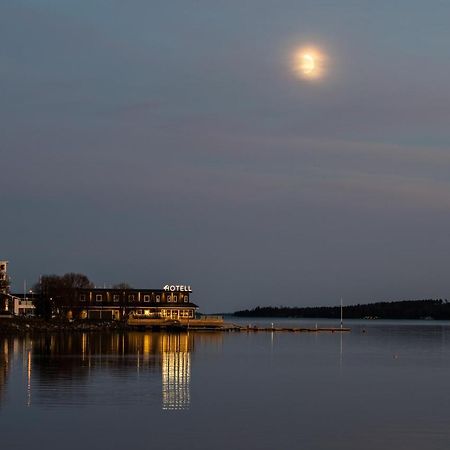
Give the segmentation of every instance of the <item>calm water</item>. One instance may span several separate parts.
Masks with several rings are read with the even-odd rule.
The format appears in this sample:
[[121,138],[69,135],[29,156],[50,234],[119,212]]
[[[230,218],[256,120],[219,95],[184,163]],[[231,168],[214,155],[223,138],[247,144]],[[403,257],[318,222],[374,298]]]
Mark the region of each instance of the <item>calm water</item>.
[[[0,432],[2,448],[9,449],[231,449],[448,449],[450,445],[450,324],[434,322],[348,322],[353,331],[347,334],[241,333],[185,333],[177,334],[144,332],[92,334],[52,335],[35,338],[0,338]],[[274,320],[275,324],[288,323],[315,325],[314,321],[286,321]],[[245,323],[270,322],[245,319]]]

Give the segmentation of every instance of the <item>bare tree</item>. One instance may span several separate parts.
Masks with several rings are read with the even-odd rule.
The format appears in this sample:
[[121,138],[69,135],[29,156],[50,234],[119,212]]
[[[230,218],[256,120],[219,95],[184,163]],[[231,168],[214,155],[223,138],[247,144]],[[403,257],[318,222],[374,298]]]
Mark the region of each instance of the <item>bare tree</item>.
[[38,300],[36,306],[37,314],[46,317],[51,317],[54,312],[60,307],[69,307],[75,304],[78,289],[95,287],[86,275],[78,273],[67,273],[61,276],[57,275],[43,275],[39,283],[35,284],[34,289],[38,294]]
[[120,282],[122,283],[115,284],[111,287],[114,289],[124,289],[122,290],[132,289],[132,286],[129,284],[125,282]]

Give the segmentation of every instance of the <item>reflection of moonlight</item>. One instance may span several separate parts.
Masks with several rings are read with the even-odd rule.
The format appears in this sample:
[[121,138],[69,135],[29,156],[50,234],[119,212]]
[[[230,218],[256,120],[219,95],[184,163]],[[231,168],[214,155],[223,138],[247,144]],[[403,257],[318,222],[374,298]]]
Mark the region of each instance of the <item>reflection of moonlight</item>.
[[317,79],[323,77],[325,68],[325,55],[318,50],[311,48],[303,48],[296,50],[292,58],[292,68],[296,75],[306,79]]

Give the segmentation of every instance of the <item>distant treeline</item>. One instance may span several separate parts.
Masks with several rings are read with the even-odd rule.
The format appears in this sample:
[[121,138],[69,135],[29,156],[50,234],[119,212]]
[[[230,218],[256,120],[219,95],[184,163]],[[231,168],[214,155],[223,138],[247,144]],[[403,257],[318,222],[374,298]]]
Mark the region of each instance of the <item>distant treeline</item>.
[[[450,320],[450,304],[447,300],[437,299],[427,299],[425,300],[413,300],[384,302],[380,302],[369,304],[359,304],[343,307],[343,312],[344,318],[352,318],[356,319],[367,318],[392,319],[433,319]],[[334,318],[338,319],[340,316],[340,306],[328,307],[286,307],[282,306],[276,307],[271,306],[267,307],[259,307],[249,310],[237,311],[233,315],[244,317],[278,317],[301,318]]]

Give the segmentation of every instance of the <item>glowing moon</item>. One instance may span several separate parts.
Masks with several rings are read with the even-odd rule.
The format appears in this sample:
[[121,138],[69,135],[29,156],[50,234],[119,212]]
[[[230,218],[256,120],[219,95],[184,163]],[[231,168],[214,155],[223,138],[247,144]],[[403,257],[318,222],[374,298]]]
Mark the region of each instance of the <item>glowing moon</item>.
[[293,53],[292,60],[292,68],[295,74],[305,79],[318,79],[324,77],[325,67],[325,55],[317,49],[313,48],[300,48]]
[[313,56],[309,54],[305,54],[303,55],[302,56],[302,60],[303,58],[302,65],[303,73],[306,75],[310,75],[314,72],[316,65],[315,60]]

